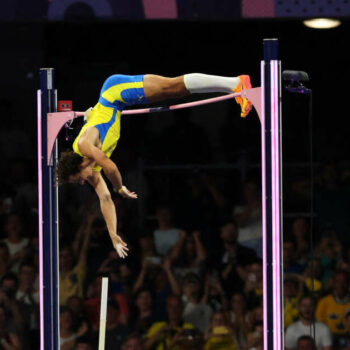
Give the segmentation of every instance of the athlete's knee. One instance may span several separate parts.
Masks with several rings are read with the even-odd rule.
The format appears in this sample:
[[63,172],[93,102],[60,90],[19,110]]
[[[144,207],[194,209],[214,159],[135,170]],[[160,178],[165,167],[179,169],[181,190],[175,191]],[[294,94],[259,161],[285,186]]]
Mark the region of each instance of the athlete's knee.
[[166,97],[170,97],[168,98],[175,97],[180,97],[185,96],[188,92],[186,88],[184,83],[183,76],[178,76],[180,77],[170,78],[165,78],[163,82],[162,83],[161,90],[162,88],[162,94]]
[[183,76],[173,78],[169,78],[157,75],[148,75],[150,74],[144,76],[144,89],[145,95],[148,101],[153,102],[171,98],[177,98],[185,96],[189,94],[186,88],[184,83]]

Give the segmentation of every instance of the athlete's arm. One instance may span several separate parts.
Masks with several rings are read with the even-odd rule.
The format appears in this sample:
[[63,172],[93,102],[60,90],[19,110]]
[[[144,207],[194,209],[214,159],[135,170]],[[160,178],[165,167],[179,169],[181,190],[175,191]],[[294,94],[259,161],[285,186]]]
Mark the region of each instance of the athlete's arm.
[[99,198],[101,211],[105,220],[108,231],[113,244],[113,246],[116,250],[119,256],[123,258],[127,256],[127,251],[128,249],[126,244],[117,233],[117,219],[115,206],[110,193],[106,184],[100,172],[94,172],[92,177],[88,178],[89,182],[95,190]]
[[81,139],[78,144],[80,152],[85,156],[89,158],[94,160],[98,165],[102,167],[103,171],[111,182],[113,186],[123,197],[128,198],[137,198],[137,196],[134,192],[130,192],[126,187],[122,185],[122,178],[118,168],[116,164],[111,160],[97,147],[92,144],[92,143],[85,139]]

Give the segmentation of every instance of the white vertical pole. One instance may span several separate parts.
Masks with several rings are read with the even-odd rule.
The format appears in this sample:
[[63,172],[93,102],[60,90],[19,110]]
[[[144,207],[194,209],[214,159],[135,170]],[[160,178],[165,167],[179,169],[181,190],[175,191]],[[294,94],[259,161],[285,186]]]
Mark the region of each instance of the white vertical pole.
[[100,320],[99,339],[99,343],[98,350],[104,350],[105,348],[105,342],[106,322],[107,309],[108,289],[108,277],[103,277],[102,280],[101,300],[100,311]]

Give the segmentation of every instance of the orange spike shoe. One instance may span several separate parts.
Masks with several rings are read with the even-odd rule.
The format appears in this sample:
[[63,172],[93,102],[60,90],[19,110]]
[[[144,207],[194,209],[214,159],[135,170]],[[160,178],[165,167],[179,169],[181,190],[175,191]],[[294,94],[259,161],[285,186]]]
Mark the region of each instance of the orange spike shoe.
[[[252,108],[252,104],[247,98],[240,96],[236,97],[235,98],[236,102],[241,105],[241,117],[243,118],[247,116],[251,110]],[[234,89],[233,88],[234,93],[238,93],[248,89],[252,88],[250,80],[250,77],[247,75],[241,75],[238,77],[240,81]]]

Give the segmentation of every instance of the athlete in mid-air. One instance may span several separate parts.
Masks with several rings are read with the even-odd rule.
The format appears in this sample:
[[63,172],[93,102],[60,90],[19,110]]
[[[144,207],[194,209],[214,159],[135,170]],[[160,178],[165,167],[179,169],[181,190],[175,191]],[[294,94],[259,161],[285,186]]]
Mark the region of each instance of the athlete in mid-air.
[[[133,76],[125,75],[113,75],[107,78],[102,87],[98,103],[86,113],[86,122],[73,144],[73,151],[62,152],[56,168],[56,175],[58,184],[70,182],[82,184],[88,181],[95,190],[99,198],[101,211],[106,223],[107,228],[114,247],[121,258],[126,258],[128,250],[127,245],[117,233],[117,219],[115,207],[105,181],[101,174],[101,169],[112,184],[114,189],[124,198],[137,198],[137,194],[128,190],[123,184],[121,175],[116,164],[109,158],[116,147],[120,134],[120,120],[122,110],[127,106],[150,103],[168,99],[184,97],[194,93],[210,93],[215,92],[226,93],[239,92],[251,88],[250,78],[246,75],[241,75],[237,77],[226,77],[194,73],[172,78],[168,78],[150,74]],[[241,117],[246,117],[252,107],[251,101],[238,95],[235,101],[241,105]]]

